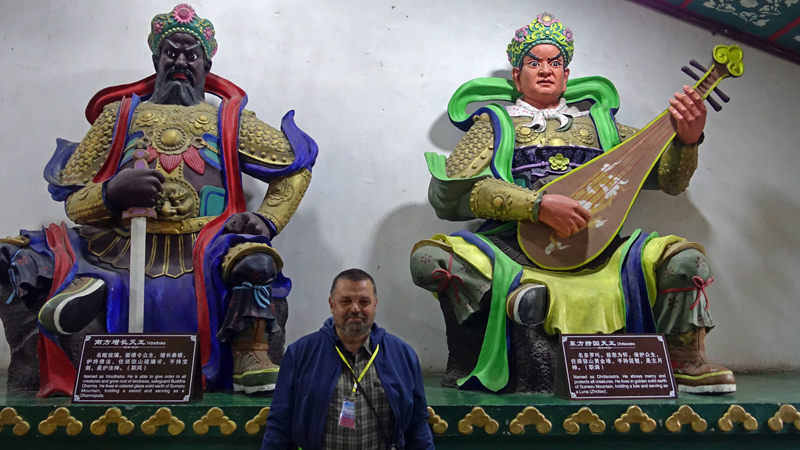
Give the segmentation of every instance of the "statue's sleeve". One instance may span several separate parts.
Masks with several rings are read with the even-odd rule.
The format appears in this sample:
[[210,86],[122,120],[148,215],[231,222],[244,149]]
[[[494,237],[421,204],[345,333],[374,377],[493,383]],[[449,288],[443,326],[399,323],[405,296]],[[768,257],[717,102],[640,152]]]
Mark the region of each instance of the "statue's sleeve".
[[[71,151],[67,150],[60,155],[58,149],[48,166],[48,171],[56,165],[54,180],[50,180],[51,190],[59,188],[65,192],[70,192],[66,198],[65,207],[68,217],[74,222],[79,224],[94,225],[101,224],[115,218],[116,214],[107,207],[104,201],[103,184],[97,184],[91,181],[104,164],[111,146],[114,128],[119,107],[119,101],[106,106],[101,114],[92,125],[89,131],[77,147],[73,146]],[[66,141],[59,141],[60,148]]]
[[[673,139],[652,170],[645,181],[643,188],[653,190],[659,189],[670,195],[677,195],[685,191],[698,165],[698,149],[704,138],[701,134],[700,140],[692,145],[687,145],[680,142],[677,137]],[[618,129],[622,142],[641,130],[618,123]]]
[[541,199],[539,193],[494,177],[490,168],[494,153],[494,132],[489,114],[482,114],[474,117],[474,123],[444,164],[444,176],[437,176],[435,169],[429,187],[429,200],[439,218],[452,221],[469,220],[477,218],[507,221],[536,220],[538,215],[538,205]]
[[[296,211],[311,181],[311,171],[316,155],[316,148],[314,144],[313,158],[308,157],[309,150],[302,142],[293,144],[283,130],[278,130],[256,118],[255,113],[246,110],[242,114],[239,139],[239,154],[244,172],[269,184],[265,197],[257,213],[271,223],[276,233],[280,233]],[[295,126],[289,117],[291,127]]]

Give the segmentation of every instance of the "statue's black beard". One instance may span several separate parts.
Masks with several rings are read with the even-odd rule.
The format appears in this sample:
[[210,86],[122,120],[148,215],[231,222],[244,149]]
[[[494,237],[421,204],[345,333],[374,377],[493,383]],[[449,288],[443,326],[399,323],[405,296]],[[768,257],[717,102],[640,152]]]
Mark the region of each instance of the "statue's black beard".
[[168,80],[166,76],[157,75],[153,93],[149,100],[150,102],[158,104],[169,104],[187,106],[191,106],[199,104],[205,100],[203,96],[196,91],[191,82],[184,82],[177,80]]

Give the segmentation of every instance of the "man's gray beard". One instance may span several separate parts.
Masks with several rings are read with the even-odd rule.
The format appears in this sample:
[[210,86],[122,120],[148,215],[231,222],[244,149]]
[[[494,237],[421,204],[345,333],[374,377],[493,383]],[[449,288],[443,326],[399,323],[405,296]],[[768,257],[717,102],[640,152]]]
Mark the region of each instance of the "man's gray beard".
[[[368,333],[372,324],[367,322],[365,314],[347,314],[343,321],[342,325],[337,328],[348,338],[358,338]],[[363,322],[349,322],[348,319],[352,317],[360,317]]]
[[347,336],[353,338],[357,338],[367,334],[370,328],[371,324],[367,324],[366,322],[355,323],[351,322],[345,322],[341,327],[342,332]]
[[149,100],[150,102],[158,104],[173,104],[187,106],[191,106],[199,104],[206,99],[197,93],[193,86],[189,83],[183,82],[176,80],[165,80],[157,78],[153,93]]

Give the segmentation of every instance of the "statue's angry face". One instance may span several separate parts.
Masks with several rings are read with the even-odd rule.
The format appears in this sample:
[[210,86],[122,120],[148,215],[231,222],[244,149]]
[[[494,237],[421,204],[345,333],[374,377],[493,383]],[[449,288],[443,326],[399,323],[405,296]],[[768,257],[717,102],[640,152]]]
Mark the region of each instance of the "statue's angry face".
[[556,46],[549,44],[540,44],[533,47],[523,59],[521,66],[512,70],[512,77],[518,91],[523,94],[523,100],[535,107],[541,109],[553,108],[558,106],[559,100],[566,90],[569,71],[564,64],[564,57],[561,52]]
[[158,54],[153,59],[157,75],[156,83],[151,101],[155,103],[168,104],[179,104],[187,106],[200,103],[204,98],[205,79],[211,68],[211,61],[206,58],[202,46],[194,36],[186,33],[175,33],[163,40]]

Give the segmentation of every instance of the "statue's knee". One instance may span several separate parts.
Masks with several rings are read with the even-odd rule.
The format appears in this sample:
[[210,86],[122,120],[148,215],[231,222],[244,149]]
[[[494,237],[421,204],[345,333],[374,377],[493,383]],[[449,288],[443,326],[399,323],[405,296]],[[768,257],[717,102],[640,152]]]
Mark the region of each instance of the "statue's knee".
[[274,259],[270,254],[258,252],[250,254],[243,257],[233,264],[229,280],[229,284],[233,286],[239,286],[246,282],[256,285],[269,285],[275,280],[278,270]]
[[712,273],[706,259],[705,255],[698,250],[693,248],[688,248],[671,256],[661,264],[658,270],[658,275],[659,281],[675,281],[679,280],[684,281],[688,284],[692,284],[692,279],[696,276],[701,278],[705,281],[711,277]]

